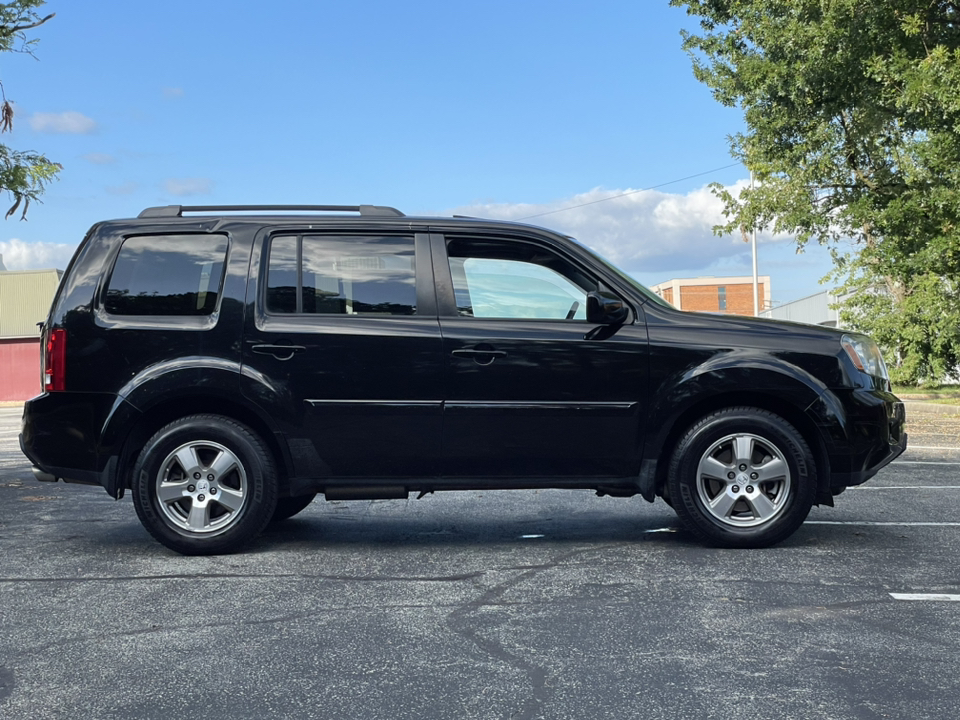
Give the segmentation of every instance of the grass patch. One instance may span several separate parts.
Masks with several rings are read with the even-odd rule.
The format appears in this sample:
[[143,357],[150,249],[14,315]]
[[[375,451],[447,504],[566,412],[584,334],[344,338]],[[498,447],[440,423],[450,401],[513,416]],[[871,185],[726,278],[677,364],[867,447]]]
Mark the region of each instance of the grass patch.
[[899,397],[908,398],[911,396],[923,396],[923,399],[928,399],[942,401],[960,401],[960,385],[942,385],[927,387],[922,387],[898,385],[893,385],[893,392]]

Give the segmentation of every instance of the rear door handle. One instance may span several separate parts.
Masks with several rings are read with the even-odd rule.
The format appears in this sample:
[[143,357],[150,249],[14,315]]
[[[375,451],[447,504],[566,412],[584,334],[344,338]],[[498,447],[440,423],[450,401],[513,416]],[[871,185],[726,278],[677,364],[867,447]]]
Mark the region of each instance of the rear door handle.
[[258,344],[251,347],[252,351],[259,354],[273,355],[280,360],[287,360],[292,359],[293,355],[306,349],[305,346],[281,344]]
[[502,357],[508,354],[504,351],[499,350],[471,349],[459,349],[451,351],[454,356],[472,357],[480,355],[498,357]]
[[456,357],[468,358],[472,358],[476,364],[485,366],[493,363],[496,358],[506,356],[507,352],[500,350],[496,350],[491,347],[485,348],[481,346],[473,348],[464,348],[453,350],[451,354]]

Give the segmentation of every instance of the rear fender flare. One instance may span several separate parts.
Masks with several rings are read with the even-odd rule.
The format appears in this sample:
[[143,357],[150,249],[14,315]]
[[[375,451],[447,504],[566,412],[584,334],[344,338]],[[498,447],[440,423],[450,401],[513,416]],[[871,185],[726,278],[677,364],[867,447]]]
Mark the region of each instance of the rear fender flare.
[[[110,481],[107,490],[113,497],[121,497],[125,483],[121,475],[139,451],[130,441],[144,416],[160,413],[165,417],[177,417],[174,409],[182,402],[182,415],[198,412],[219,412],[229,415],[242,415],[234,419],[253,418],[266,435],[263,441],[279,450],[279,464],[285,476],[292,466],[289,449],[273,420],[239,392],[241,364],[218,358],[197,356],[174,359],[148,367],[125,384],[103,423],[99,452],[102,456],[119,457],[118,472]],[[269,385],[266,378],[256,377],[257,383]],[[231,413],[229,408],[236,408],[238,412]]]

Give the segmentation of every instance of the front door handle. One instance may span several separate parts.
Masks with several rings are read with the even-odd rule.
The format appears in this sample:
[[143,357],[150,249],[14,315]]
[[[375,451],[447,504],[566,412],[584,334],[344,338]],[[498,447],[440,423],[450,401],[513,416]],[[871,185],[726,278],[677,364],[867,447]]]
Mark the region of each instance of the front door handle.
[[252,346],[253,353],[272,355],[278,359],[283,361],[291,359],[293,355],[306,349],[304,346],[283,344],[259,344]]

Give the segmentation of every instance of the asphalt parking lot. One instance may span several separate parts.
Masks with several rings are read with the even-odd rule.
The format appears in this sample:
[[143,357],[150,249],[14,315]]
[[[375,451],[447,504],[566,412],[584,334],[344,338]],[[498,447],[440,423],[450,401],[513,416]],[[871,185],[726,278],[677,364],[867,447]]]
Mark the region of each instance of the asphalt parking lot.
[[767,550],[732,551],[703,548],[682,531],[668,506],[572,491],[447,493],[411,501],[315,502],[305,513],[272,528],[245,554],[210,558],[178,557],[152,540],[139,525],[129,498],[115,503],[99,488],[35,482],[18,448],[19,408],[0,408],[0,719],[47,718],[617,718],[798,718],[956,718],[960,697],[960,573],[960,416],[909,415],[912,444],[907,454],[865,486],[837,497],[837,508],[815,508],[806,524],[787,542]]

